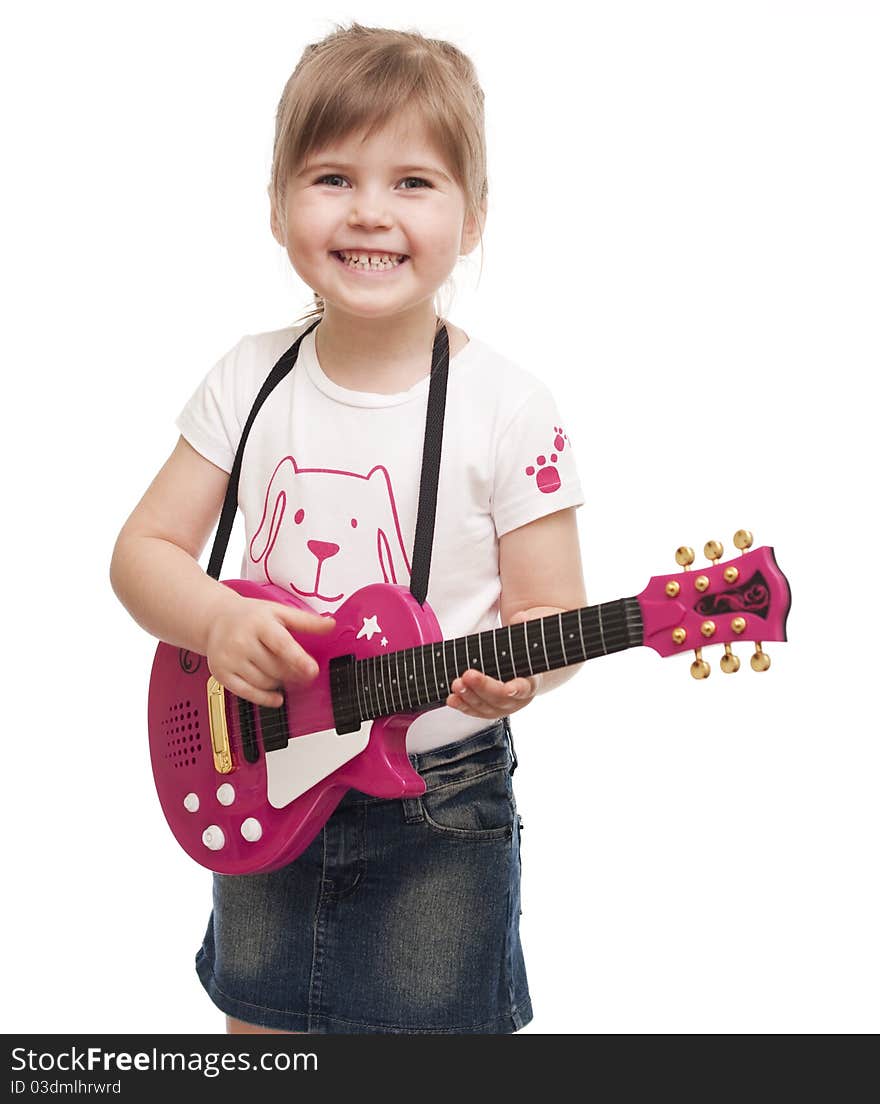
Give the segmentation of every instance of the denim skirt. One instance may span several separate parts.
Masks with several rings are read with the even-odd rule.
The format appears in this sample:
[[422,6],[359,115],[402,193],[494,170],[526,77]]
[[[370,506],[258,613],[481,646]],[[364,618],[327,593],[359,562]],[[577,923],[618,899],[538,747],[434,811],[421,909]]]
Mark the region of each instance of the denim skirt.
[[316,838],[295,861],[272,873],[213,877],[213,909],[196,962],[197,975],[218,1009],[249,1024],[286,1031],[339,1034],[499,1034],[516,1032],[533,1018],[520,936],[520,825],[511,780],[516,761],[509,719],[503,718],[461,741],[408,757],[427,785],[426,794],[414,799],[380,799],[350,789]]

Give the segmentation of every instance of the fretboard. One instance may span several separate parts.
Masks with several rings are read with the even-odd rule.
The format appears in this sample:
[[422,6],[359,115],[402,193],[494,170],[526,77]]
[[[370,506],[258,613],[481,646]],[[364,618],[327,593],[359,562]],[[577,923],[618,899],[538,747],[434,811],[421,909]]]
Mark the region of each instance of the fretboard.
[[469,669],[476,669],[501,682],[541,673],[641,645],[643,640],[641,610],[635,597],[569,611],[461,637],[379,655],[355,661],[348,685],[356,698],[357,712],[363,721],[400,713],[418,713],[444,704],[453,681]]

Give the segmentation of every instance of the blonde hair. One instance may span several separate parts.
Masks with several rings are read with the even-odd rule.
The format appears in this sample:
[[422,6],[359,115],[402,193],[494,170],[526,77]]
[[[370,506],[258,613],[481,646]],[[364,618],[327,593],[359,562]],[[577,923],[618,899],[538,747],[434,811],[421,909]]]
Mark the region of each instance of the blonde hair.
[[[465,196],[466,216],[476,217],[482,251],[482,212],[488,193],[483,93],[472,61],[450,42],[423,37],[419,32],[363,26],[355,22],[347,28],[340,26],[319,42],[307,46],[285,86],[277,109],[270,186],[272,205],[281,226],[284,222],[286,183],[313,152],[364,129],[368,138],[406,109],[416,111]],[[314,292],[314,306],[298,322],[323,316],[323,299]]]

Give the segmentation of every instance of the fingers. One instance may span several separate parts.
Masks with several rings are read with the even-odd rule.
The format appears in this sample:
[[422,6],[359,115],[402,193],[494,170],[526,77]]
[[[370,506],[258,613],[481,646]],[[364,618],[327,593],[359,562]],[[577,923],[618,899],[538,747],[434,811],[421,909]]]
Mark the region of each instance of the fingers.
[[293,638],[283,625],[276,623],[267,629],[259,641],[263,650],[262,667],[282,681],[293,679],[308,680],[312,679],[317,675],[319,668],[315,661]]
[[277,602],[273,602],[274,611],[284,624],[298,632],[325,633],[335,628],[335,619],[331,616],[324,616]]
[[503,683],[473,669],[468,669],[461,677],[455,680],[452,685],[453,692],[447,700],[446,704],[470,715],[493,719],[517,711],[530,701],[534,694],[533,684],[527,678],[516,678],[507,683]]
[[[283,695],[277,689],[263,688],[238,675],[230,675],[223,684],[232,694],[258,705],[273,708],[279,708],[283,703]],[[258,673],[257,677],[262,684],[266,681]]]
[[335,619],[330,616],[323,616],[275,602],[271,602],[272,611],[279,619],[265,627],[260,637],[260,642],[268,651],[270,658],[266,668],[283,680],[295,678],[302,680],[311,680],[318,674],[319,666],[307,652],[291,635],[291,630],[300,633],[326,633],[335,629]]

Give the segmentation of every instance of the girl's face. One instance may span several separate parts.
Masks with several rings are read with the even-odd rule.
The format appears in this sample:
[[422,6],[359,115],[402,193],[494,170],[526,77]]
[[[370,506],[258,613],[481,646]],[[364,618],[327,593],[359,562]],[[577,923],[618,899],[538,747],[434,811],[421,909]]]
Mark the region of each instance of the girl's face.
[[[403,116],[365,142],[359,133],[309,155],[305,163],[287,182],[284,226],[272,211],[272,230],[301,279],[331,305],[362,317],[387,317],[429,301],[451,273],[459,256],[470,253],[479,240],[479,228],[473,218],[465,220],[465,197],[439,152],[432,146],[419,120]],[[336,255],[341,251],[368,256],[404,255],[406,259],[389,268],[352,267]]]

